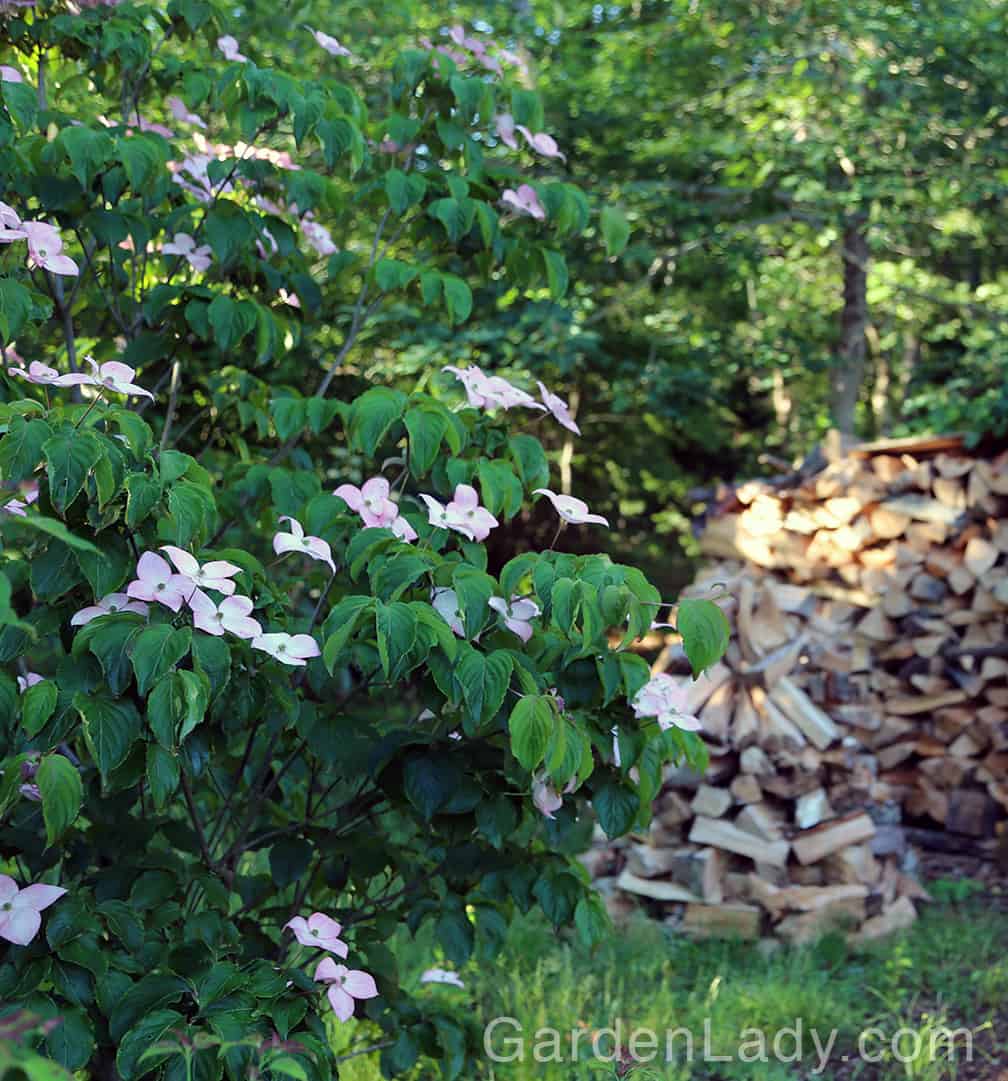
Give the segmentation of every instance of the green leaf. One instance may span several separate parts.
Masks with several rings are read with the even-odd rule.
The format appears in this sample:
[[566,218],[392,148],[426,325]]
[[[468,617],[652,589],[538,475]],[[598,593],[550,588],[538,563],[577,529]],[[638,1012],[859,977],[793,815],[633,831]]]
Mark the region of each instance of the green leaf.
[[53,680],[44,680],[27,689],[21,697],[21,728],[30,739],[36,736],[43,728],[55,710],[58,697],[58,690]]
[[565,295],[569,282],[569,273],[564,255],[557,251],[542,249],[541,251],[551,298],[560,299]]
[[415,477],[422,477],[430,470],[435,461],[443,439],[449,426],[449,421],[442,408],[431,404],[423,404],[409,408],[405,415],[404,420],[408,435],[410,468]]
[[177,789],[180,781],[180,766],[178,757],[157,743],[152,743],[147,746],[146,763],[146,777],[155,808],[161,811],[165,808]]
[[201,485],[188,480],[180,480],[171,488],[168,498],[168,507],[173,527],[171,539],[179,547],[187,548],[196,540],[203,540],[211,533],[216,523],[216,507],[212,494]]
[[64,127],[56,140],[62,147],[70,162],[71,172],[85,190],[90,187],[91,179],[106,163],[113,151],[113,140],[106,134],[81,125]]
[[31,293],[12,277],[0,277],[0,340],[8,343],[16,338],[32,312],[34,307]]
[[394,424],[401,419],[408,399],[401,391],[383,387],[373,387],[360,396],[353,404],[349,426],[350,443],[355,448],[371,458],[388,435]]
[[628,832],[640,810],[640,797],[635,790],[616,781],[609,781],[593,793],[592,803],[600,824],[608,837],[615,838]]
[[132,572],[134,561],[133,553],[125,537],[108,530],[103,536],[103,546],[101,551],[84,550],[76,552],[76,561],[92,588],[97,600],[111,593],[119,591]]
[[61,754],[51,754],[44,757],[37,771],[35,779],[41,793],[43,814],[46,829],[47,845],[52,845],[77,818],[83,801],[83,787],[79,771]]
[[355,595],[343,598],[331,611],[324,624],[324,632],[328,634],[323,650],[323,661],[330,674],[333,672],[336,662],[366,613],[372,609],[374,602],[371,597]]
[[[6,484],[16,484],[30,476],[42,459],[43,447],[52,434],[50,426],[43,420],[12,416],[6,433],[0,440],[0,471]],[[0,334],[2,334],[2,320],[3,280],[0,278]]]
[[574,921],[578,934],[585,946],[591,948],[608,939],[612,932],[612,923],[601,897],[595,892],[580,898],[575,908]]
[[104,777],[123,762],[131,746],[142,735],[142,721],[136,708],[131,702],[111,699],[102,694],[85,694],[79,691],[73,698],[73,705],[83,720],[85,740],[96,764]]
[[416,173],[407,174],[398,169],[394,168],[387,172],[385,182],[385,188],[391,208],[398,215],[403,214],[406,210],[422,201],[427,188],[427,181]]
[[676,628],[683,640],[683,646],[691,665],[694,679],[723,656],[728,646],[730,634],[730,625],[725,614],[717,604],[709,600],[687,599],[680,602],[677,612]]
[[556,715],[552,701],[545,695],[526,695],[517,702],[511,713],[509,721],[511,748],[513,754],[520,764],[530,771],[535,769],[544,758],[556,719]]
[[504,651],[496,651],[488,656],[470,647],[465,647],[460,651],[455,667],[455,674],[463,693],[463,697],[471,716],[477,724],[482,718],[489,719],[499,710],[504,701],[512,669],[511,656]]
[[462,622],[468,639],[473,640],[481,630],[487,617],[489,599],[496,591],[494,579],[488,575],[468,566],[462,565],[453,572],[452,584],[457,595],[459,608],[462,614]]
[[600,226],[607,253],[610,258],[618,256],[625,250],[630,236],[630,225],[622,211],[612,206],[607,206],[602,209],[600,216]]
[[549,464],[541,443],[535,437],[525,434],[520,434],[511,437],[508,441],[508,448],[515,464],[516,471],[528,493],[537,488],[549,486]]
[[473,302],[472,294],[468,285],[462,278],[449,274],[442,274],[442,281],[443,293],[450,324],[456,325],[465,321],[472,312]]
[[124,484],[127,494],[127,501],[125,519],[128,527],[133,530],[150,515],[161,500],[162,492],[161,486],[155,479],[144,473],[131,473],[125,479]]
[[160,677],[173,668],[189,651],[193,633],[189,627],[174,629],[168,624],[158,624],[147,628],[140,633],[134,643],[131,660],[140,694],[146,696],[153,685]]
[[236,301],[226,295],[218,295],[207,308],[207,316],[212,329],[215,343],[221,351],[228,351],[238,344],[255,328],[257,320],[257,312],[254,305],[246,301]]
[[90,430],[64,429],[47,440],[43,447],[43,452],[47,465],[51,500],[54,507],[62,514],[83,488],[88,475],[101,458],[104,452],[100,439]]
[[384,674],[388,678],[394,678],[398,675],[400,667],[413,645],[416,635],[416,618],[409,606],[401,601],[388,604],[377,602],[375,608],[375,617],[378,651]]
[[9,81],[3,81],[0,86],[4,103],[16,123],[23,129],[28,129],[34,124],[38,109],[38,98],[37,91],[27,82],[16,83]]
[[5,527],[24,528],[45,534],[59,540],[68,547],[78,551],[100,556],[102,551],[90,542],[71,533],[61,521],[39,515],[31,514],[24,517],[12,518],[5,522]]

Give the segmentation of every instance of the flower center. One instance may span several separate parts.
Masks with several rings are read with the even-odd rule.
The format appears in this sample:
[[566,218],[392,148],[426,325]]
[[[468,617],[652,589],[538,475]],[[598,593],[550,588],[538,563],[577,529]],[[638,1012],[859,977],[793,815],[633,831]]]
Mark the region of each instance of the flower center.
[[302,539],[302,545],[305,547],[309,547],[311,542],[310,543],[310,538],[306,537]]
[[164,591],[167,585],[163,582],[159,582],[156,587],[158,591]]
[[8,901],[1,905],[0,906],[0,910],[5,911],[10,911],[13,907],[12,902]]
[[223,622],[223,615],[222,613],[218,611],[215,615],[215,619],[219,622]]
[[286,644],[282,643],[278,645],[278,652],[282,653],[286,651]]
[[108,607],[108,613],[114,613],[118,611],[118,606],[114,604],[110,604]]

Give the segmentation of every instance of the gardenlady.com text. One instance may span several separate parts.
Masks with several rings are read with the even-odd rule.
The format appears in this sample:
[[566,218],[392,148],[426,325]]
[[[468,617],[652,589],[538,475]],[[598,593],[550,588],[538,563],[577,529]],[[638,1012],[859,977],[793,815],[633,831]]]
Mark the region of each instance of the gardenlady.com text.
[[580,1027],[565,1031],[544,1026],[528,1031],[516,1017],[498,1016],[484,1027],[483,1049],[491,1062],[502,1063],[533,1061],[537,1063],[619,1062],[643,1065],[666,1063],[762,1062],[801,1063],[818,1075],[832,1062],[849,1061],[915,1063],[941,1061],[971,1062],[973,1058],[973,1032],[965,1027],[926,1026],[920,1029],[904,1027],[890,1031],[876,1026],[863,1029],[853,1041],[838,1030],[823,1030],[806,1026],[801,1018],[774,1030],[742,1028],[732,1046],[721,1029],[715,1041],[711,1017],[704,1020],[700,1031],[681,1027],[659,1030],[643,1027],[631,1028],[618,1019],[612,1026],[599,1029]]

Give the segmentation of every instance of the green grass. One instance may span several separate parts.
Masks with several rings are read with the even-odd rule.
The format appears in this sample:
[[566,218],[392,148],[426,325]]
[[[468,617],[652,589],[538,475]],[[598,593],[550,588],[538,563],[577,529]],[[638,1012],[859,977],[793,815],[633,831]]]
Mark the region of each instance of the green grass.
[[[931,1035],[944,1026],[974,1031],[974,1064],[967,1074],[975,1078],[977,1064],[997,1052],[995,1016],[1008,1017],[1008,915],[986,911],[978,902],[930,906],[912,930],[856,952],[839,937],[828,937],[812,947],[767,949],[744,943],[720,942],[695,943],[667,934],[660,925],[640,919],[592,954],[531,918],[512,928],[503,956],[494,963],[470,964],[462,973],[466,989],[430,985],[423,990],[479,1033],[493,1017],[511,1017],[520,1022],[527,1060],[513,1063],[482,1062],[476,1077],[494,1081],[577,1081],[615,1076],[612,1067],[590,1066],[590,1040],[582,1040],[582,1062],[571,1063],[570,1032],[581,1029],[589,1033],[621,1023],[625,1040],[632,1029],[654,1029],[664,1047],[665,1032],[681,1027],[694,1033],[694,1060],[629,1073],[631,1081],[683,1081],[690,1078],[767,1081],[815,1077],[895,1081],[945,1081],[965,1067],[929,1052]],[[766,1044],[801,1019],[805,1055],[799,1062],[739,1061],[740,1055],[759,1053],[755,1030],[766,1034]],[[407,984],[417,980],[423,968],[443,963],[426,941],[403,942],[397,951]],[[553,1028],[563,1033],[563,1062],[534,1062],[535,1030]],[[857,1060],[859,1033],[874,1026],[888,1039],[902,1029],[899,1060],[873,1037],[866,1046],[882,1059],[873,1064]],[[344,1063],[340,1081],[378,1081],[380,1074],[375,1054]],[[838,1032],[829,1062],[821,1075],[812,1073],[819,1059],[810,1038],[814,1028],[824,1042],[832,1029]],[[367,1024],[351,1023],[337,1031],[340,1049],[349,1049],[368,1039]],[[733,1058],[728,1062],[703,1061],[705,1024],[712,1052]],[[414,1075],[418,1081],[439,1075],[421,1060]],[[790,1055],[794,1044],[782,1033],[781,1051]],[[673,1045],[681,1057],[686,1039],[680,1034]],[[510,1025],[497,1030],[503,1036],[520,1034]],[[544,1039],[546,1057],[555,1047]]]

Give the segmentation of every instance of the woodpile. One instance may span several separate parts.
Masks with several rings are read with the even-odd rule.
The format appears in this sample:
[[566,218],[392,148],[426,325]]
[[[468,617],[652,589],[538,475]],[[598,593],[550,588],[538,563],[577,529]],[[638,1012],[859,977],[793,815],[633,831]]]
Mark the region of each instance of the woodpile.
[[[710,563],[686,594],[716,597],[732,623],[731,645],[724,660],[689,688],[710,752],[710,767],[702,778],[681,769],[669,772],[649,832],[614,849],[601,843],[584,857],[617,913],[633,898],[689,934],[775,935],[799,943],[834,929],[864,940],[906,925],[926,894],[914,878],[914,844],[989,844],[1008,806],[1008,456],[971,456],[956,436],[870,445],[824,455],[819,471],[778,480],[748,482],[727,494],[709,517],[700,544]],[[669,638],[655,663],[655,671],[689,672],[676,639]]]

